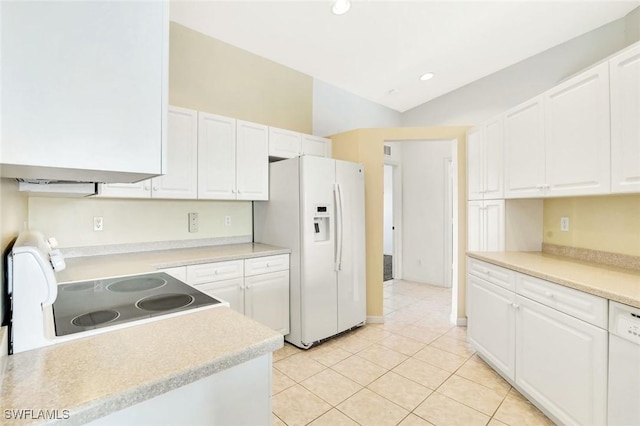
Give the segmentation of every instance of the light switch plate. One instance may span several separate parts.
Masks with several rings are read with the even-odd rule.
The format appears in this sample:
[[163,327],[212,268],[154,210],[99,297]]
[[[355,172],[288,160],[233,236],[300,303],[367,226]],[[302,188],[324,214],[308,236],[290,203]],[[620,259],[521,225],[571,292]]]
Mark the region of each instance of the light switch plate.
[[198,213],[194,212],[188,214],[189,220],[188,229],[190,233],[193,233],[198,232],[198,225],[199,227],[198,218]]

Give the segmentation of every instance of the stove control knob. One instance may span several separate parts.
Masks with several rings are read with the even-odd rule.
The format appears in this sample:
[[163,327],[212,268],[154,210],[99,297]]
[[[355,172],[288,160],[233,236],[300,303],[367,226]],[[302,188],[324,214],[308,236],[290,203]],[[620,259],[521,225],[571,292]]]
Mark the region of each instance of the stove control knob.
[[53,269],[57,272],[64,270],[66,268],[66,264],[65,263],[64,258],[60,250],[52,250],[50,254],[50,259]]
[[58,247],[58,243],[55,237],[51,237],[47,239],[49,246],[52,250],[57,248]]

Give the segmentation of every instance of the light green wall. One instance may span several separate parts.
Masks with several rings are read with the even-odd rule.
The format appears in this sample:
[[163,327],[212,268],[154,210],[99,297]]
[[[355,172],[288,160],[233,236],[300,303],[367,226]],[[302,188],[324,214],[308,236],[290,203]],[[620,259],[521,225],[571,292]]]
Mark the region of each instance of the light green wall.
[[[53,198],[47,197],[30,197],[29,202],[29,226],[42,232],[47,236],[56,236],[61,247],[74,247],[180,240],[252,235],[251,202],[151,200],[101,199],[96,198],[84,199]],[[188,212],[197,212],[199,219],[199,231],[195,233],[188,233]],[[93,231],[93,216],[104,217],[104,230],[99,232]],[[231,226],[224,226],[224,216],[231,216],[232,220]]]
[[310,134],[312,133],[312,113],[313,79],[309,76],[172,22],[170,28],[170,68],[169,99],[170,104]]
[[[548,199],[544,200],[544,242],[548,243],[624,254],[636,256],[640,256],[640,193],[629,195],[618,195]],[[560,219],[563,216],[569,217],[570,223],[569,232],[560,232]]]

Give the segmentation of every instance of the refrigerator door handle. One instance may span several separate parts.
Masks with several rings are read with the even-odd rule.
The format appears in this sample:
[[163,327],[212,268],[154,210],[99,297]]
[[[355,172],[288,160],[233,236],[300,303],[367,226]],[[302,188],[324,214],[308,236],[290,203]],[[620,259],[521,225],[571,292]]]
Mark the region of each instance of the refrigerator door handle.
[[343,202],[341,188],[339,183],[335,183],[336,193],[336,204],[337,208],[336,223],[336,230],[337,234],[336,238],[337,242],[336,259],[336,271],[340,271],[341,269],[343,246]]

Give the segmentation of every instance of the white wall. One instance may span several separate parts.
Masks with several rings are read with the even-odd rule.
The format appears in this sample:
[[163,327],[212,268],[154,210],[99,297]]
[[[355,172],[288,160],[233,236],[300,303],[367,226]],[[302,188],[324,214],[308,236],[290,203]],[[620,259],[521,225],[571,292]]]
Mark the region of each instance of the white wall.
[[384,219],[383,250],[383,254],[388,255],[393,255],[393,230],[392,232],[393,224],[393,167],[389,165],[384,165]]
[[[560,81],[621,49],[639,37],[637,28],[640,17],[627,16],[553,48],[504,69],[403,113],[402,118],[402,126],[471,125],[475,125],[550,89]],[[632,14],[638,14],[637,8]],[[470,63],[466,66],[474,66]]]
[[436,285],[444,286],[445,208],[445,159],[452,157],[453,142],[449,141],[402,141],[402,182],[403,214],[402,218],[403,240],[403,279]]
[[319,80],[314,79],[313,90],[313,134],[317,136],[328,136],[350,130],[361,128],[399,127],[400,123],[400,112],[372,102]]

